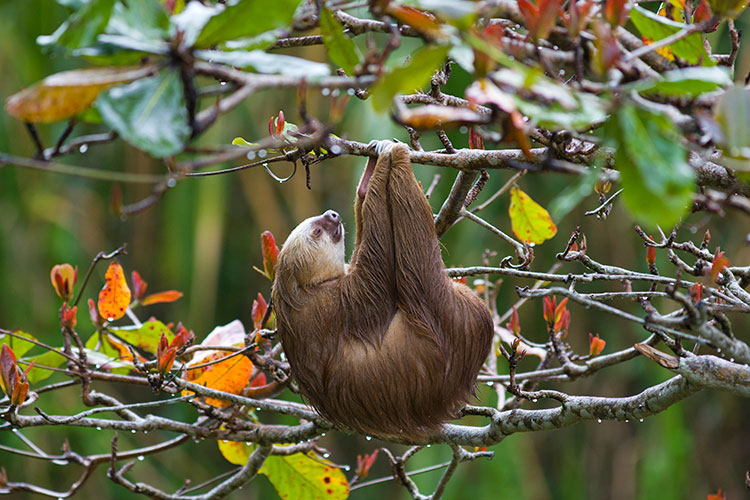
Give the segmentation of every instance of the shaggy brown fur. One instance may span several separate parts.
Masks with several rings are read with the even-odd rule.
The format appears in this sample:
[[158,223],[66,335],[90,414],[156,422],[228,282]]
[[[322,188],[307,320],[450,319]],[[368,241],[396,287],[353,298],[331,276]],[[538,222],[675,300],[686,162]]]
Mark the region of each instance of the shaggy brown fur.
[[359,187],[355,207],[357,233],[354,252],[348,270],[344,264],[343,229],[334,211],[304,221],[289,237],[280,252],[273,291],[278,331],[293,373],[304,395],[327,420],[367,434],[417,441],[438,428],[441,423],[454,417],[456,412],[472,395],[477,375],[491,347],[493,328],[491,316],[483,301],[466,286],[454,282],[446,276],[433,223],[433,213],[411,170],[408,151],[404,145],[395,145],[368,164]]

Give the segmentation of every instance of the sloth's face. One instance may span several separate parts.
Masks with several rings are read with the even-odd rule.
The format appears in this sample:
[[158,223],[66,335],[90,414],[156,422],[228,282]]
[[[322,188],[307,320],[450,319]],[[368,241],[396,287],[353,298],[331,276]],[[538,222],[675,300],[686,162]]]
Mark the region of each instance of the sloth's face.
[[293,230],[282,247],[280,258],[295,267],[299,285],[305,285],[323,281],[341,276],[345,273],[344,229],[339,216],[335,211],[328,210],[324,214],[306,219]]

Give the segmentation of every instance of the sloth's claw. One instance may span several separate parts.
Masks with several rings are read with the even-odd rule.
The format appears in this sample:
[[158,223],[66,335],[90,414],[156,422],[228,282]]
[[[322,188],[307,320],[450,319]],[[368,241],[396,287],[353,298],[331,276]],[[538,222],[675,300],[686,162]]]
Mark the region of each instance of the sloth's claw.
[[368,143],[368,150],[372,151],[378,156],[385,153],[390,150],[394,143],[393,141],[387,140],[373,140]]

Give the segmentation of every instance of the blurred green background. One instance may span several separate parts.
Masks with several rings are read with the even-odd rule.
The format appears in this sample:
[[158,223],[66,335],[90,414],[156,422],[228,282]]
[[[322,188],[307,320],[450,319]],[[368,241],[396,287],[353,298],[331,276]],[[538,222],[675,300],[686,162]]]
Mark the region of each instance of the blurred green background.
[[[364,162],[360,158],[341,157],[312,168],[312,190],[306,189],[304,174],[280,185],[259,168],[224,176],[183,180],[153,207],[124,221],[110,211],[111,184],[0,165],[0,327],[26,330],[45,342],[59,346],[58,300],[48,280],[51,266],[68,261],[84,273],[94,255],[127,243],[128,253],[120,259],[127,273],[138,270],[151,291],[178,289],[186,294],[178,303],[153,306],[151,312],[163,321],[183,321],[201,340],[212,328],[238,318],[250,325],[250,304],[258,292],[269,295],[270,283],[251,268],[261,265],[259,234],[270,229],[281,243],[298,221],[331,208],[340,212],[346,223],[349,252],[353,241],[352,194]],[[550,499],[700,499],[722,487],[731,500],[745,497],[744,474],[750,467],[750,403],[745,399],[718,393],[701,393],[642,423],[584,423],[553,432],[514,435],[493,448],[496,457],[460,466],[445,498]],[[53,1],[0,2],[0,58],[2,99],[54,72],[87,66],[84,62],[59,55],[44,55],[34,42],[37,35],[51,33],[65,17],[65,10]],[[588,239],[589,255],[606,263],[645,271],[644,250],[623,207],[617,203],[607,223],[582,216],[598,202],[592,194],[559,222],[558,237],[536,248],[535,270],[547,271],[575,226],[580,225]],[[130,476],[173,492],[188,477],[195,484],[231,467],[211,442],[190,443],[138,464]],[[251,140],[265,135],[267,119],[283,108],[289,121],[298,122],[293,91],[263,91],[220,120],[198,143],[205,146],[227,145],[237,135]],[[638,359],[560,388],[572,393],[610,396],[634,394],[670,375],[646,359]],[[582,352],[586,351],[589,332],[599,333],[607,342],[606,353],[631,345],[647,334],[634,326],[570,304],[572,319],[569,341]],[[679,235],[698,238],[709,228],[715,244],[725,249],[733,264],[750,265],[750,249],[743,245],[750,223],[729,213],[725,219],[700,214],[690,217]],[[477,265],[486,247],[505,255],[511,250],[489,233],[465,220],[450,230],[443,240],[446,265]],[[120,141],[61,159],[65,162],[104,169],[156,173],[165,167]],[[81,473],[77,466],[64,467],[0,452],[0,466],[7,468],[10,481],[27,481],[64,491]],[[374,114],[369,103],[353,99],[335,133],[359,141],[408,137],[384,115]],[[77,453],[107,453],[112,432],[76,429],[48,428],[24,430],[24,434],[49,453],[56,453],[67,438]],[[526,175],[519,185],[544,206],[575,185],[577,179],[557,174]],[[332,433],[321,440],[338,463],[354,465],[358,454],[370,453],[378,442]],[[35,149],[24,127],[4,112],[0,113],[0,151],[31,157]],[[48,413],[71,414],[81,409],[78,388],[43,396],[39,403]],[[88,482],[79,497],[132,498],[105,477],[105,465]],[[436,211],[447,193],[455,173],[450,170],[416,165],[414,171],[425,187],[437,172],[442,176],[431,202]],[[540,302],[530,302],[519,310],[524,334],[537,341],[544,341]],[[404,490],[392,481],[354,491],[350,498],[408,498]],[[411,459],[409,470],[449,460],[449,449],[432,446]],[[275,498],[272,487],[262,476],[231,498]],[[492,223],[509,231],[506,196],[482,213]],[[100,386],[126,401],[146,401],[154,397],[148,389]],[[120,450],[158,442],[172,435],[120,435]],[[507,279],[502,285],[500,312],[514,304],[514,286],[528,284]],[[147,197],[149,186],[122,185],[125,204]],[[480,202],[502,185],[512,174],[494,170]],[[457,68],[446,91],[461,95],[470,78]],[[327,97],[311,93],[309,107],[313,115],[326,117]],[[52,145],[65,125],[39,127],[45,145]],[[103,280],[104,266],[99,266],[83,298],[94,297]],[[415,476],[424,493],[432,490],[440,471]],[[740,57],[738,79],[750,70],[750,50],[745,42]],[[187,406],[165,408],[165,414],[190,420],[195,412]],[[747,318],[733,318],[736,333],[750,341]],[[23,448],[22,442],[10,432],[0,432],[0,444]],[[384,457],[380,456],[369,478],[390,474]],[[322,48],[310,46],[295,53],[323,61]],[[728,50],[724,28],[715,35],[717,53]],[[459,131],[450,134],[456,147],[467,147],[467,136]],[[86,311],[80,311],[78,330],[88,336]],[[480,387],[479,397],[485,404],[495,404],[491,392]],[[426,135],[422,142],[425,149],[441,147],[434,137]],[[663,255],[656,261],[662,272],[673,272]],[[75,134],[97,132],[96,126],[78,125]],[[626,302],[617,306],[639,313],[637,305]],[[278,176],[287,174],[289,165],[274,166]],[[393,61],[410,49],[407,42]]]

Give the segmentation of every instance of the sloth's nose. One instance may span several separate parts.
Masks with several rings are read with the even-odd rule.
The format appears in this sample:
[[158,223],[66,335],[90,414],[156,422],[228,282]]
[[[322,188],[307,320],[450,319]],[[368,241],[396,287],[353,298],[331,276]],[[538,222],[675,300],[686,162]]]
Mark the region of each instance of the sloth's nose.
[[335,223],[339,222],[340,218],[338,213],[332,210],[327,210],[323,215],[326,219],[334,223]]

